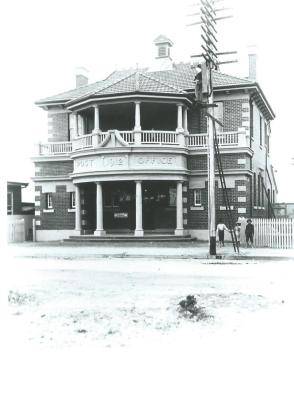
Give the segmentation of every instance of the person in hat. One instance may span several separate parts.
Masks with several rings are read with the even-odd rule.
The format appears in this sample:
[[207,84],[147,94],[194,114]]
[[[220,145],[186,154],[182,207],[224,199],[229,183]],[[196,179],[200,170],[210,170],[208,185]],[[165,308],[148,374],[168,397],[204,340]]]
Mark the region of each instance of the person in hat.
[[224,232],[225,230],[229,231],[229,230],[226,226],[221,219],[220,219],[217,225],[216,232],[217,230],[219,241],[219,246],[222,247],[224,246]]
[[247,223],[245,230],[246,241],[247,247],[253,247],[254,228],[254,226],[251,219],[249,219],[248,218]]

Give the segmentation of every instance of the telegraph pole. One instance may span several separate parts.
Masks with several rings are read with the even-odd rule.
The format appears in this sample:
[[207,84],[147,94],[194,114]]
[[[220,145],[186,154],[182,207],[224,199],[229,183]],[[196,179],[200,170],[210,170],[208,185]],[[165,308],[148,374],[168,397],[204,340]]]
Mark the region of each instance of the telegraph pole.
[[[213,256],[216,255],[216,220],[215,197],[215,164],[214,141],[214,129],[213,120],[209,117],[207,117],[207,129],[208,135],[207,142],[208,140],[207,148],[208,146],[207,153],[208,179],[208,216],[209,238],[209,254]],[[212,106],[210,113],[214,118],[213,97],[213,90],[209,87],[208,100],[207,101],[208,107]],[[211,85],[211,70],[209,69],[209,78],[210,83],[209,86]]]
[[[214,134],[215,124],[214,109],[213,86],[212,77],[213,71],[218,69],[219,64],[229,63],[233,61],[218,62],[218,55],[234,54],[237,52],[232,52],[218,53],[217,44],[217,37],[216,23],[218,20],[230,18],[233,16],[218,16],[218,12],[226,11],[231,8],[216,8],[215,5],[223,0],[200,0],[197,5],[200,9],[200,11],[189,15],[191,16],[196,15],[200,16],[200,21],[187,25],[189,26],[196,25],[200,25],[202,31],[201,36],[203,43],[201,46],[203,53],[192,57],[202,57],[205,61],[197,66],[201,68],[201,72],[195,77],[196,85],[195,93],[196,97],[196,101],[200,102],[200,105],[207,108],[207,158],[208,180],[208,221],[209,243],[209,256],[216,256],[216,218],[215,195],[215,163]],[[205,96],[207,102],[202,102]],[[197,90],[197,84],[199,84],[199,88]]]

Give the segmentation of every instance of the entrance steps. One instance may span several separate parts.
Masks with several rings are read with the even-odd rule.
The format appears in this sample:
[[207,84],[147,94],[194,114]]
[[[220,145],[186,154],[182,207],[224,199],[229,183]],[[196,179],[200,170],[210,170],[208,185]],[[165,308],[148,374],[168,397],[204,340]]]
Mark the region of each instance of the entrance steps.
[[67,239],[62,240],[67,243],[93,243],[97,242],[101,243],[105,242],[112,243],[118,243],[127,242],[131,243],[138,242],[142,243],[151,242],[191,242],[197,240],[189,235],[180,236],[176,236],[171,234],[158,234],[160,233],[151,234],[147,233],[143,236],[135,236],[131,234],[108,234],[108,232],[105,236],[85,235],[81,235],[71,236]]

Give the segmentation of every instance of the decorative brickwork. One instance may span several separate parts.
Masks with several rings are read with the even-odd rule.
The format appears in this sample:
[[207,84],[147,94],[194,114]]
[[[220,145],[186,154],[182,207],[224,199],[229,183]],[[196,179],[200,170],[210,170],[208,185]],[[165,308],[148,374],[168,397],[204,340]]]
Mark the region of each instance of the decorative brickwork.
[[[244,180],[235,180],[235,187],[227,190],[229,200],[232,210],[233,221],[236,222],[240,216],[249,217],[250,201],[250,192],[249,190],[250,184],[248,179]],[[208,185],[206,180],[205,185],[205,189],[202,189],[201,194],[202,203],[201,207],[193,207],[193,189],[188,189],[188,220],[187,229],[207,229],[208,219]],[[222,189],[220,184],[216,181],[216,222],[221,219],[228,225],[229,223],[225,207],[225,203]],[[246,209],[246,215],[240,215],[237,209]],[[237,190],[237,187],[245,188],[244,192]],[[239,197],[241,193],[243,197]],[[207,179],[206,177],[202,179]]]
[[194,205],[194,193],[193,189],[188,189],[188,213],[187,211],[188,219],[188,229],[207,229],[208,225],[208,206],[207,185],[207,181],[205,184],[205,189],[201,189],[201,199],[202,203],[200,208],[199,206],[198,210],[197,207],[193,207]]
[[237,131],[240,126],[241,128],[242,124],[242,105],[245,101],[240,99],[241,100],[227,100],[223,102],[223,114],[224,112],[223,120],[224,126],[223,130],[226,131]]
[[42,187],[37,185],[35,185],[35,213],[36,225],[36,229],[42,229],[41,226],[41,221],[39,215],[40,215],[41,203],[41,193]]
[[46,212],[46,194],[42,192],[42,187],[37,185],[34,189],[40,193],[35,199],[40,202],[40,206],[36,206],[36,211],[39,211],[40,216],[36,216],[36,221],[40,221],[37,225],[37,229],[52,230],[74,229],[75,225],[75,214],[67,211],[70,207],[70,192],[66,192],[66,185],[56,185],[56,193],[52,193],[53,211],[49,213]]
[[187,209],[188,201],[188,182],[183,182],[183,191],[182,195],[183,201],[183,215],[184,229],[187,229],[188,221],[188,207]]

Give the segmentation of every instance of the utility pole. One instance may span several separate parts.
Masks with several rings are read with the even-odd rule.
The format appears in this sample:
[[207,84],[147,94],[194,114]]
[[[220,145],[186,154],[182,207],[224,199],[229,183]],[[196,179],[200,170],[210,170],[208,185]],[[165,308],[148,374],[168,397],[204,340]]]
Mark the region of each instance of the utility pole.
[[[209,254],[213,256],[216,255],[216,221],[215,198],[215,164],[214,141],[214,129],[213,120],[209,117],[207,117],[207,129],[208,135],[207,142],[208,140],[207,148],[208,146],[207,153],[208,179],[208,216],[209,238]],[[211,76],[211,69],[207,69],[209,70],[209,90],[207,102],[209,108],[211,106],[210,114],[214,117],[213,98],[213,92],[212,87],[210,87],[212,81]]]
[[[208,196],[208,222],[209,244],[209,256],[216,256],[216,217],[215,194],[215,161],[214,138],[215,122],[217,122],[214,116],[214,107],[215,107],[213,95],[213,71],[218,69],[219,64],[230,63],[235,61],[218,62],[218,55],[236,54],[236,52],[232,52],[218,53],[217,44],[217,37],[216,23],[218,20],[230,18],[233,16],[218,16],[218,12],[226,11],[230,8],[216,8],[215,5],[223,0],[200,0],[197,5],[201,10],[188,16],[199,15],[200,21],[187,25],[189,26],[196,25],[200,25],[202,31],[201,36],[203,43],[201,47],[203,51],[202,54],[191,57],[202,57],[205,61],[197,66],[201,68],[201,72],[195,77],[196,85],[196,101],[199,101],[202,106],[207,108],[207,150]],[[203,101],[205,96],[206,102]]]

